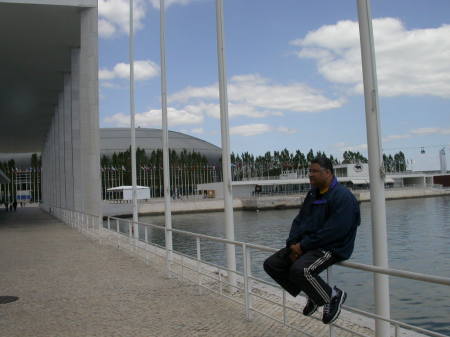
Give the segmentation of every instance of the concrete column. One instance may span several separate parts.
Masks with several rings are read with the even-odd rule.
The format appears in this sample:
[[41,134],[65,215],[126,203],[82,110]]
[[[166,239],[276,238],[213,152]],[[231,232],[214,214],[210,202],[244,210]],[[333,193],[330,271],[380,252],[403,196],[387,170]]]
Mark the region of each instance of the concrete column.
[[42,167],[42,176],[41,180],[42,192],[42,199],[45,205],[45,210],[46,208],[47,212],[50,206],[50,184],[49,175],[50,159],[49,155],[50,151],[49,152],[50,142],[50,132],[48,132],[46,141],[45,152],[45,157],[41,157]]
[[52,198],[51,191],[51,179],[50,181],[51,173],[51,159],[52,161],[51,154],[51,124],[50,126],[47,138],[47,146],[46,153],[47,163],[45,164],[46,168],[46,173],[45,171],[46,179],[45,187],[46,189],[46,202],[48,207],[51,207]]
[[55,132],[55,157],[56,165],[55,170],[56,184],[56,207],[61,207],[61,155],[60,150],[61,146],[60,139],[60,127],[59,129],[60,121],[60,116],[59,112],[60,104],[60,100],[58,100],[58,104],[55,109],[55,122],[54,126]]
[[[49,131],[47,137],[46,158],[45,168],[44,172],[46,181],[45,184],[42,181],[42,186],[44,187],[45,186],[45,201],[48,208],[48,210],[51,206],[52,201],[51,186],[52,182],[51,181],[51,128],[50,126]],[[44,198],[44,194],[42,197]],[[44,163],[44,161],[41,162]]]
[[45,157],[41,157],[42,167],[42,176],[41,180],[42,192],[42,199],[45,205],[45,210],[46,208],[47,212],[50,206],[50,188],[49,190],[50,184],[49,175],[50,159],[49,155],[50,139],[50,131],[47,135],[45,150]]
[[57,154],[56,132],[57,116],[56,111],[57,113],[57,107],[55,107],[54,112],[54,114],[52,124],[52,164],[53,162],[52,169],[52,174],[51,178],[53,179],[52,188],[53,199],[52,202],[52,207],[57,207],[58,205],[58,196],[57,191],[58,185]]
[[74,209],[81,212],[84,208],[83,198],[84,192],[84,186],[82,182],[81,165],[80,130],[80,95],[79,91],[80,85],[80,49],[73,49],[71,53],[71,100],[72,122],[72,136],[73,170],[73,187]]
[[42,198],[40,203],[40,207],[47,211],[48,211],[48,207],[47,192],[46,188],[47,186],[47,179],[46,175],[47,169],[47,165],[48,157],[47,159],[48,139],[48,133],[47,133],[42,152],[41,153],[41,161],[42,163],[41,168],[41,172],[42,194]]
[[85,212],[96,215],[101,215],[102,211],[101,206],[100,160],[99,131],[98,96],[98,12],[97,8],[92,8],[88,9],[83,9],[80,13],[81,39],[80,64],[80,122],[81,156],[83,157],[81,170],[85,188]]
[[56,187],[58,183],[58,180],[56,166],[57,162],[56,157],[56,126],[55,128],[56,122],[56,108],[55,106],[52,125],[52,174],[50,178],[52,179],[52,192],[53,198],[52,203],[52,207],[57,207],[58,205],[58,197],[56,193],[57,192],[57,188]]
[[73,177],[72,136],[71,98],[71,75],[66,74],[64,80],[64,147],[65,151],[64,152],[65,170],[64,174],[65,188],[65,205],[67,209],[73,209]]
[[60,208],[66,208],[66,201],[65,197],[66,193],[65,188],[65,138],[64,105],[64,90],[59,94],[58,113],[58,132],[59,140],[58,138],[59,148],[59,167],[60,173],[59,171],[60,194]]
[[52,172],[52,127],[50,123],[50,127],[49,129],[47,143],[48,141],[47,150],[47,157],[48,161],[46,165],[47,169],[46,177],[47,177],[46,189],[47,191],[47,201],[48,207],[52,206],[53,199],[52,192],[52,180],[51,182]]

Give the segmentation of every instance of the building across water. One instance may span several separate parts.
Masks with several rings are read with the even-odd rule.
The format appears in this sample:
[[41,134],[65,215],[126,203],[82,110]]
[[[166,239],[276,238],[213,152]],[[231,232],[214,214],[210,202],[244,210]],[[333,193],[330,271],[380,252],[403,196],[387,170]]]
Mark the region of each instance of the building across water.
[[[310,190],[310,185],[307,170],[285,172],[278,177],[253,177],[242,180],[233,182],[233,196],[239,198],[245,197],[282,194],[301,193]],[[432,172],[423,172],[405,171],[403,172],[387,173],[385,179],[385,189],[402,188],[410,188],[443,187],[450,187],[450,173]],[[335,166],[335,174],[339,182],[354,190],[369,190],[370,184],[368,164],[343,164]],[[223,198],[223,184],[219,182],[206,184],[198,184],[197,189],[204,192],[207,195],[219,198]]]

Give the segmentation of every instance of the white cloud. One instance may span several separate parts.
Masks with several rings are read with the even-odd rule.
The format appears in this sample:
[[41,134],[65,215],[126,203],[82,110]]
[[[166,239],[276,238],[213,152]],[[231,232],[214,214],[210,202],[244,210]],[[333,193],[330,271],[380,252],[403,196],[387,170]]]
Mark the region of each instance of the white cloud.
[[[146,80],[155,77],[159,75],[160,70],[158,65],[152,61],[148,60],[140,60],[134,62],[134,68],[135,80],[140,81]],[[125,79],[129,79],[130,73],[130,65],[126,63],[119,63],[114,66],[112,70],[106,69],[99,69],[99,79],[102,80]]]
[[277,127],[275,130],[278,132],[288,134],[292,134],[297,133],[297,130],[295,129],[290,128],[286,127]]
[[230,134],[234,135],[249,136],[253,136],[269,132],[271,131],[271,127],[269,125],[260,123],[262,124],[253,124],[243,125],[232,127],[230,129]]
[[98,24],[98,30],[99,34],[101,37],[110,38],[115,35],[116,31],[117,33],[117,29],[110,21],[103,19],[99,19]]
[[[100,37],[107,38],[115,37],[121,34],[129,34],[129,0],[98,0],[98,10],[99,18],[98,25]],[[136,31],[143,28],[143,21],[147,12],[147,8],[149,4],[154,8],[159,9],[160,7],[160,0],[134,0],[134,9],[133,13],[134,17],[134,30]],[[198,0],[165,0],[165,6],[166,8],[173,5],[187,5],[195,1],[200,1]]]
[[[245,116],[257,118],[273,115],[281,116],[285,112],[289,111],[296,112],[315,112],[329,109],[338,108],[344,104],[344,99],[330,99],[326,97],[320,92],[304,84],[296,83],[286,85],[273,83],[269,80],[257,74],[235,76],[230,79],[228,87],[229,107],[229,112],[230,116]],[[219,98],[219,92],[217,83],[212,85],[203,87],[189,87],[171,95],[169,99],[170,102],[184,104],[188,103],[191,109],[196,109],[201,110],[214,117],[218,118],[220,110],[217,102]]]
[[333,145],[333,146],[337,148],[341,148],[345,147],[346,143],[344,142],[339,142]]
[[101,81],[100,85],[102,86],[100,87],[109,88],[114,88],[118,87],[112,82],[108,81],[104,80],[106,81]]
[[[120,34],[129,33],[129,0],[98,0],[99,30],[99,36],[106,38],[110,38]],[[134,17],[134,30],[140,30],[143,26],[142,22],[146,14],[146,1],[142,0],[134,0],[134,9],[133,13]]]
[[257,123],[253,124],[249,124],[236,126],[230,128],[230,134],[234,135],[247,136],[253,136],[271,132],[276,132],[288,134],[296,133],[296,130],[281,126],[282,127],[274,127],[270,125],[262,123]]
[[340,142],[333,145],[338,148],[341,151],[362,151],[367,150],[367,144],[351,145],[349,145],[344,142]]
[[409,134],[401,134],[399,135],[391,135],[387,136],[382,139],[383,142],[388,142],[400,139],[404,139],[409,138],[412,136]]
[[424,128],[420,128],[412,130],[410,132],[416,135],[423,135],[438,134],[445,135],[450,134],[450,128],[445,129],[445,128],[430,127],[426,127]]
[[122,113],[118,113],[111,116],[105,117],[104,119],[104,123],[111,127],[130,127],[131,122],[130,121],[130,116]]
[[[390,135],[382,138],[382,142],[385,143],[401,139],[406,139],[419,136],[428,135],[433,135],[437,134],[444,135],[450,134],[450,128],[424,127],[426,128],[421,128],[410,130],[409,133],[394,135]],[[353,145],[348,145],[344,142],[340,142],[333,145],[341,151],[349,150],[353,151],[360,150],[367,150],[367,144]]]
[[191,130],[192,133],[197,134],[202,134],[204,133],[204,129],[202,128],[195,128]]
[[358,151],[367,150],[367,144],[358,144],[360,145],[351,146],[347,146],[347,150],[354,151]]
[[[386,96],[409,95],[430,95],[450,98],[450,38],[450,25],[444,25],[438,28],[418,29],[407,30],[399,19],[391,18],[380,18],[373,21],[378,79],[380,95]],[[340,21],[334,25],[323,26],[316,30],[308,33],[303,39],[298,39],[291,42],[292,45],[300,47],[297,55],[301,58],[311,58],[316,60],[319,72],[328,80],[335,83],[348,84],[354,92],[361,93],[363,90],[358,23],[353,21]]]
[[219,91],[218,86],[216,83],[215,85],[206,87],[188,87],[176,93],[169,96],[169,102],[180,102],[185,103],[192,99],[219,99]]
[[[197,114],[184,110],[180,110],[170,107],[167,109],[168,113],[168,121],[169,127],[180,125],[202,124],[203,120],[203,115]],[[135,123],[136,127],[161,127],[161,110],[151,110],[141,113],[137,113],[135,116]],[[130,127],[130,117],[128,114],[118,113],[104,119],[104,123],[114,127]]]

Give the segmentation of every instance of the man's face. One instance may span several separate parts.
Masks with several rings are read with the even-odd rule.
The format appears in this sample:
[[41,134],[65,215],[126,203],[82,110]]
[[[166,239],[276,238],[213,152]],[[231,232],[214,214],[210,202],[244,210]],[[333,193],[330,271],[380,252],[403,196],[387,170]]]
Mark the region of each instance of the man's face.
[[318,188],[322,188],[326,187],[330,180],[331,174],[332,173],[328,170],[323,168],[318,164],[316,163],[312,163],[309,168],[309,177],[311,185],[312,185]]

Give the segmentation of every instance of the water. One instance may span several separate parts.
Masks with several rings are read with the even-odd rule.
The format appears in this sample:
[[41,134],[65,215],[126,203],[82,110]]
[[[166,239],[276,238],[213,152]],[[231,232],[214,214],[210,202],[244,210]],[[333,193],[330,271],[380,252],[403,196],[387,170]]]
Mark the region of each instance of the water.
[[[450,197],[438,197],[436,198],[410,199],[388,201],[386,206],[388,229],[389,267],[427,274],[450,277]],[[390,277],[391,299],[391,318],[445,334],[450,334],[450,290],[445,286],[427,284],[415,281]],[[234,215],[236,240],[260,244],[276,248],[283,248],[292,220],[299,210],[291,210],[243,211],[236,211]],[[374,312],[373,287],[373,274],[335,266],[333,273],[334,282],[337,286],[346,290],[348,294],[347,305]],[[173,227],[179,229],[216,236],[224,237],[223,212],[173,215]],[[372,250],[371,237],[370,203],[361,203],[362,224],[359,228],[354,252],[351,261],[371,264],[371,254]],[[224,244],[202,241],[202,259],[224,265]],[[174,234],[174,249],[195,256],[195,240]],[[252,272],[256,275],[268,280],[262,268],[262,262],[269,254],[253,251]],[[164,216],[148,216],[140,218],[142,222],[164,224]],[[152,241],[164,244],[163,233],[151,231]],[[237,249],[238,269],[242,269],[241,262],[242,253]]]

